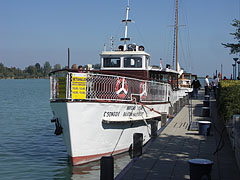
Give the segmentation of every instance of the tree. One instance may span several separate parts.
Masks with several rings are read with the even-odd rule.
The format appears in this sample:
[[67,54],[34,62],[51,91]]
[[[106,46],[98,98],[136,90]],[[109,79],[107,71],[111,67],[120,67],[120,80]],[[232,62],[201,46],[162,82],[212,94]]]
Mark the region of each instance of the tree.
[[36,62],[35,67],[38,73],[39,72],[41,71],[41,67],[39,63],[37,63]]
[[34,68],[36,67],[31,65],[26,68],[26,72],[30,74],[30,76],[34,76],[36,74],[37,70],[38,69]]
[[231,25],[235,27],[236,27],[236,31],[235,33],[231,33],[229,34],[234,36],[234,39],[238,40],[237,41],[237,43],[236,44],[232,43],[228,43],[226,44],[222,43],[222,45],[226,48],[230,48],[230,54],[235,54],[240,52],[240,21],[236,19],[234,19],[232,24]]
[[44,76],[49,76],[47,75],[51,72],[52,68],[49,62],[47,60],[44,64],[43,70]]
[[92,66],[94,69],[100,69],[101,67],[101,65],[100,64],[96,64]]
[[61,69],[61,65],[59,64],[55,64],[53,70],[55,71],[56,70],[60,70]]

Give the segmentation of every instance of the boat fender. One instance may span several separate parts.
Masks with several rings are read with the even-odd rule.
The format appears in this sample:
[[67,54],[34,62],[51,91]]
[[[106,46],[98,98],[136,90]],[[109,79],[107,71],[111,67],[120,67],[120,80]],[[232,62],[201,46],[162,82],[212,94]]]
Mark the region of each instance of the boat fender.
[[128,87],[127,82],[125,78],[122,78],[118,79],[116,83],[115,90],[116,93],[119,98],[124,98],[126,96],[128,91]]
[[57,120],[56,118],[55,125],[56,128],[54,134],[57,135],[58,135],[62,134],[63,130],[62,132],[63,127],[62,129],[60,122],[59,124],[58,118]]

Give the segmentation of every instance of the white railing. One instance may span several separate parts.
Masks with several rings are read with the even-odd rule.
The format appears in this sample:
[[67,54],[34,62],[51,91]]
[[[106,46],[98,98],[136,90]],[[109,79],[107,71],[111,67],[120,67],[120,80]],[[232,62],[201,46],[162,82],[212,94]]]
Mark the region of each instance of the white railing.
[[151,81],[141,80],[133,78],[126,78],[128,77],[110,75],[89,73],[78,73],[63,71],[54,73],[50,75],[51,90],[51,100],[100,100],[123,101],[132,101],[133,97],[138,98],[143,102],[164,102],[169,101],[172,94],[172,90],[169,84],[165,83]]

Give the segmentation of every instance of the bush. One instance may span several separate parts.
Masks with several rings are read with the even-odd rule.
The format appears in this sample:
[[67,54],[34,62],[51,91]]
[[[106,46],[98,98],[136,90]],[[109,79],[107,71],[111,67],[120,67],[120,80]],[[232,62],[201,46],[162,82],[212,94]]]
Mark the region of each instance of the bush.
[[234,80],[236,81],[231,81],[227,80],[229,81],[221,81],[219,84],[218,103],[218,111],[219,115],[223,118],[225,122],[235,114],[240,114],[240,81]]

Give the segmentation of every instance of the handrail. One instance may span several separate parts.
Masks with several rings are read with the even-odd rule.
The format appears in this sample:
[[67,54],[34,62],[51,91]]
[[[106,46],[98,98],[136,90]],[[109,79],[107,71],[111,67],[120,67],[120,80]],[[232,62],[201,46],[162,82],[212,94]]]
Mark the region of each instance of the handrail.
[[169,84],[160,82],[153,81],[149,81],[130,77],[119,76],[106,74],[97,74],[96,75],[97,71],[88,73],[82,73],[74,72],[67,70],[59,70],[51,73],[50,77],[51,89],[51,100],[62,100],[66,99],[71,100],[100,100],[123,101],[132,101],[133,96],[138,96],[141,102],[168,102],[170,97],[171,99],[172,90]]

